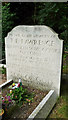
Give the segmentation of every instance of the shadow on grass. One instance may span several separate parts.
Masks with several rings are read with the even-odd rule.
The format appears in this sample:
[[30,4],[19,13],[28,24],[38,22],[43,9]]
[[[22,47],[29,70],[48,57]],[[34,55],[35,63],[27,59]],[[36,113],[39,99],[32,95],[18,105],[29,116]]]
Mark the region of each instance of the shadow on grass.
[[[61,87],[60,92],[60,96],[57,101],[55,105],[52,110],[48,116],[46,120],[68,120],[68,75],[62,75],[61,85],[60,89]],[[56,118],[51,118],[54,117]],[[62,118],[63,117],[65,118]]]
[[61,96],[65,96],[66,104],[66,115],[68,118],[68,74],[66,74],[62,76],[61,87]]

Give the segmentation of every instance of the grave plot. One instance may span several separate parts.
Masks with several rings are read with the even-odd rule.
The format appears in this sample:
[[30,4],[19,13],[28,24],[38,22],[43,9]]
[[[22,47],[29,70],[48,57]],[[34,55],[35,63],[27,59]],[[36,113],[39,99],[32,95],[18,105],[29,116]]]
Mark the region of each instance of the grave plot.
[[[15,85],[16,84],[11,82],[5,86],[3,86],[2,93],[2,107],[4,111],[3,119],[5,120],[7,119],[11,120],[9,119],[13,118],[11,119],[16,118],[24,118],[24,120],[26,120],[32,112],[42,100],[48,93],[48,91],[44,91],[44,92],[40,90],[34,88],[28,87],[22,86],[24,85],[19,86],[16,88],[14,88]],[[20,83],[16,83],[17,85]]]
[[[41,106],[43,107],[38,106],[29,117],[30,118],[46,118],[49,113],[54,105],[57,99],[60,94],[60,90],[61,72],[62,58],[62,54],[63,40],[61,40],[58,38],[58,34],[56,33],[50,28],[46,26],[16,26],[12,31],[8,33],[7,37],[5,39],[6,60],[7,78],[7,80],[13,79],[15,81],[13,82],[18,82],[18,79],[21,78],[23,84],[28,87],[29,85],[30,89],[32,87],[39,90],[45,91],[49,91],[48,95],[44,98],[43,103],[41,100]],[[44,110],[45,112],[42,111]],[[45,101],[47,102],[44,102]]]

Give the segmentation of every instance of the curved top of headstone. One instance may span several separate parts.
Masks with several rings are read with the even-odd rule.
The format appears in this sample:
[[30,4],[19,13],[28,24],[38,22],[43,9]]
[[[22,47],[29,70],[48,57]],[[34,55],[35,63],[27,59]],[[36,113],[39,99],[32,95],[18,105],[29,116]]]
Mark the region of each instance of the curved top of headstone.
[[[29,27],[31,29],[31,28],[35,28],[35,30],[39,31],[38,30],[48,30],[46,31],[47,33],[48,31],[52,32],[52,33],[57,34],[53,29],[47,26],[44,25],[34,25],[33,27],[32,25],[30,26],[30,25],[19,25],[13,28],[12,31],[15,31],[20,29],[20,30],[28,30]],[[37,28],[39,28],[37,29]],[[26,28],[26,29],[25,28]],[[42,32],[43,32],[43,31]]]
[[47,26],[41,25],[36,25],[32,26],[26,25],[21,25],[14,27],[8,34],[7,36],[14,34],[18,32],[19,32],[19,34],[22,32],[26,33],[24,32],[28,33],[27,32],[29,33],[30,32],[34,34],[36,34],[36,31],[38,35],[40,33],[38,32],[45,34],[46,35],[50,35],[48,36],[52,35],[56,35],[54,36],[58,37],[58,34],[51,28]]
[[[11,31],[15,31],[20,29],[20,30],[25,30],[29,28],[31,29],[31,28],[35,28],[35,30],[42,30],[43,29],[43,30],[47,30],[51,32],[57,34],[53,29],[47,26],[44,26],[44,25],[34,25],[33,27],[32,25],[30,26],[30,25],[19,25],[13,28]],[[25,29],[25,28],[27,28]],[[37,28],[39,28],[37,29]]]
[[51,38],[52,36],[58,38],[56,39],[64,41],[61,39],[59,39],[58,34],[59,33],[57,33],[51,28],[47,26],[43,25],[33,25],[35,26],[31,25],[32,26],[28,25],[19,25],[15,27],[8,33],[7,37],[12,36],[10,35],[22,34],[23,31],[24,33],[24,34],[32,32],[30,33],[34,35],[34,33],[35,35],[37,31],[37,34],[41,34],[40,33],[44,35],[45,33],[45,35],[49,35]]

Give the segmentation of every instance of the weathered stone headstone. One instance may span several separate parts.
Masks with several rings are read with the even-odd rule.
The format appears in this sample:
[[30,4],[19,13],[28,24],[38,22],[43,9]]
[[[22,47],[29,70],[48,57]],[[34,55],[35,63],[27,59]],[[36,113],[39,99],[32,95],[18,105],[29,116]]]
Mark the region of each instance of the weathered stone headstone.
[[17,82],[18,78],[21,78],[23,83],[27,85],[33,86],[34,87],[39,88],[43,90],[49,90],[54,89],[59,96],[60,88],[61,70],[62,56],[62,52],[63,40],[61,40],[58,38],[58,34],[56,33],[50,28],[46,26],[24,26],[23,25],[15,27],[12,31],[8,33],[7,37],[5,38],[6,42],[5,41],[6,52],[6,56],[7,74],[7,80],[12,79]]

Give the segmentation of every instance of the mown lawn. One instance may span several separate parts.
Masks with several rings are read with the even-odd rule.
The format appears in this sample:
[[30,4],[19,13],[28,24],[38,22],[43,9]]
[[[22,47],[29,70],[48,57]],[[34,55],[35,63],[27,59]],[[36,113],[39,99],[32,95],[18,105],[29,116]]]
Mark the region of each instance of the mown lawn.
[[49,115],[47,119],[48,120],[55,118],[55,120],[61,120],[61,118],[66,119],[64,120],[68,120],[68,79],[67,81],[68,75],[68,54],[66,54],[68,53],[64,54],[63,59],[63,67],[62,74],[64,74],[66,74],[64,78],[63,75],[62,75],[61,88],[61,94],[57,101],[57,102],[52,110]]
[[[49,118],[67,118],[67,120],[68,120],[68,95],[67,97],[63,95],[61,95],[58,99],[56,104],[53,109],[49,115],[47,120],[51,119]],[[59,119],[59,120],[60,120],[61,119]]]

